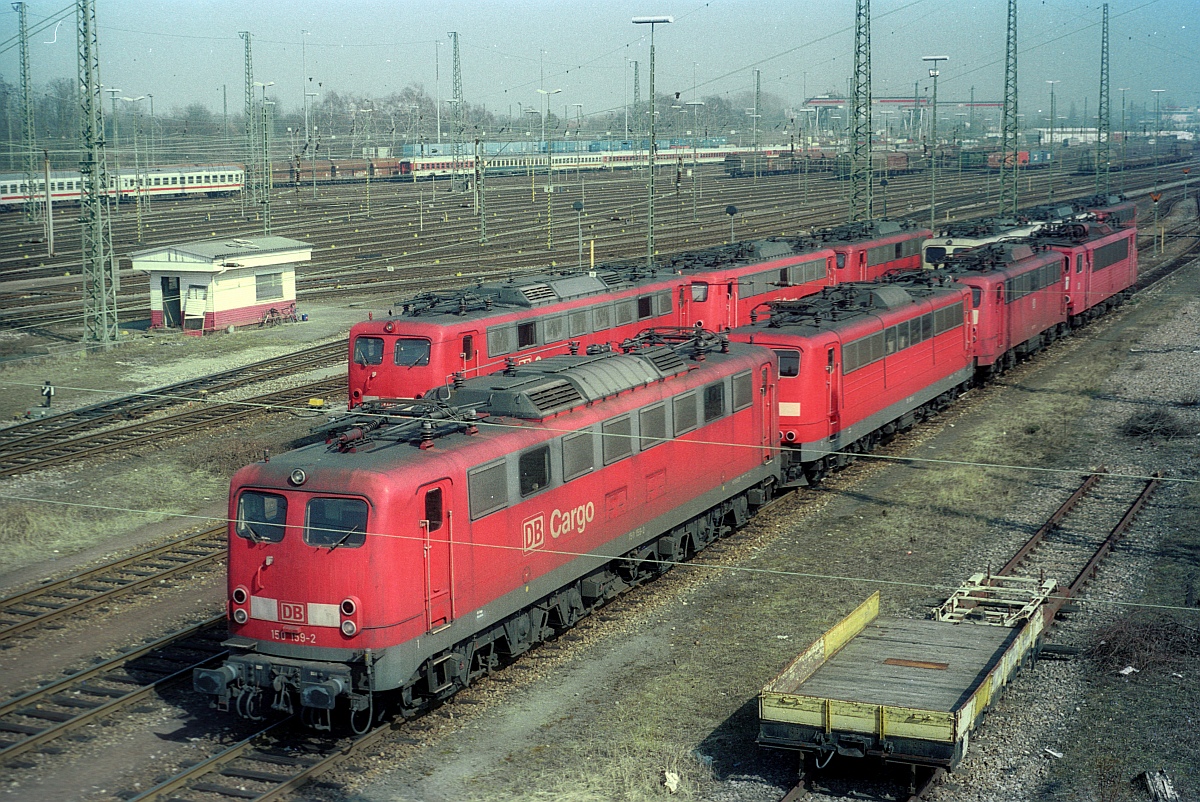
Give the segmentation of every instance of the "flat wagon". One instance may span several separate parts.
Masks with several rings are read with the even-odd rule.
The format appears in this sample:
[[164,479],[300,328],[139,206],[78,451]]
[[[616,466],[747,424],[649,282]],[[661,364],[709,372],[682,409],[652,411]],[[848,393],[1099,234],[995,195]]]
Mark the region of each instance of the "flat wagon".
[[759,696],[759,745],[817,755],[819,766],[836,754],[849,757],[877,757],[894,762],[952,769],[968,752],[970,733],[1024,662],[1036,655],[1045,623],[1041,608],[1054,587],[1053,582],[976,574],[929,619],[880,619],[878,591],[818,639],[763,688]]

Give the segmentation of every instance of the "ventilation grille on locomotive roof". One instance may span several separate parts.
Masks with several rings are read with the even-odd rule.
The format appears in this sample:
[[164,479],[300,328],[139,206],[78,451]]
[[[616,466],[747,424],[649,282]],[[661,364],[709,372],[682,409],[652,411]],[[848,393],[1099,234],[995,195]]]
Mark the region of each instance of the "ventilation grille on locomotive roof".
[[534,303],[557,300],[555,292],[546,284],[536,284],[520,288],[521,292],[530,303]]
[[583,398],[574,386],[565,381],[528,393],[528,397],[532,404],[539,410],[545,412],[561,408],[565,406],[583,402]]
[[649,360],[658,370],[664,374],[669,375],[677,373],[685,369],[686,364],[680,355],[673,350],[664,349],[654,353],[646,354]]

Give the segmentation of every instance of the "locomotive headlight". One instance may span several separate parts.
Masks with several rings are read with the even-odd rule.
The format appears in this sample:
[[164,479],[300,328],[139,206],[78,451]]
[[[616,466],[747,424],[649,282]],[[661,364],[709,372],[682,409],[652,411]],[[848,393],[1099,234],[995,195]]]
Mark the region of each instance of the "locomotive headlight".
[[356,634],[358,628],[354,621],[348,619],[341,622],[340,630],[345,636],[350,637]]
[[233,615],[234,621],[238,624],[245,624],[248,619],[248,615],[247,610],[240,608],[234,610]]
[[232,594],[232,598],[235,604],[241,605],[245,604],[248,598],[248,593],[246,587],[240,586],[235,588]]
[[357,600],[353,596],[342,601],[340,606],[340,610],[343,616],[349,617],[355,615],[357,611]]
[[289,481],[292,485],[297,486],[303,485],[307,478],[305,471],[298,468],[290,472]]

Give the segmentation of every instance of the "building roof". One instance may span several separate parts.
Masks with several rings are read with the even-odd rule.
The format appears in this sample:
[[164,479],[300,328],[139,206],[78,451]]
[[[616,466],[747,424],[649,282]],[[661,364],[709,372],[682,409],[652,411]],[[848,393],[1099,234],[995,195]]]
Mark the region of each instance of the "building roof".
[[183,269],[216,272],[239,268],[256,268],[310,260],[312,247],[310,243],[279,236],[259,237],[230,237],[157,247],[132,253],[131,257],[135,268],[146,271],[161,270],[166,266],[173,270]]

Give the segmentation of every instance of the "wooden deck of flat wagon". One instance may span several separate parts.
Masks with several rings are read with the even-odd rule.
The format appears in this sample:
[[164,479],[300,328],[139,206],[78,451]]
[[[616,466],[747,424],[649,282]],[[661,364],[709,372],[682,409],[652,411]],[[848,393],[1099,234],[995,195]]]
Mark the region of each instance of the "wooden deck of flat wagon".
[[819,763],[835,754],[856,757],[873,756],[900,763],[952,769],[967,752],[971,732],[1023,663],[1037,653],[1045,622],[1040,610],[1054,587],[1053,583],[976,574],[928,619],[879,619],[878,591],[813,643],[759,693],[759,745],[816,754]]

